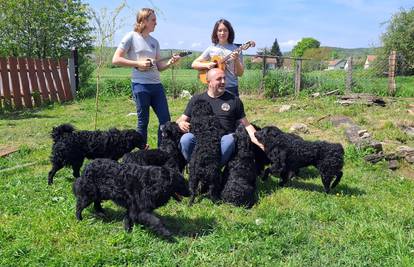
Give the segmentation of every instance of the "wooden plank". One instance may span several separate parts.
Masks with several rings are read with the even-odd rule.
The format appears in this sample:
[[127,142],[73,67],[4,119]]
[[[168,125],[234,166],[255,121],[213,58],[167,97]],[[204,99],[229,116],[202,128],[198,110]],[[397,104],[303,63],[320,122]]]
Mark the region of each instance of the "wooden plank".
[[32,108],[33,106],[31,98],[31,94],[28,79],[28,72],[26,64],[26,60],[23,58],[18,58],[18,61],[21,85],[22,87],[23,97],[24,103],[27,108]]
[[0,148],[0,157],[4,157],[14,152],[18,151],[18,148],[16,147],[3,147],[5,148]]
[[19,165],[12,167],[4,169],[2,169],[1,168],[0,173],[10,171],[19,169],[34,165],[35,165],[39,162],[30,162],[32,163],[27,163],[20,165]]
[[49,95],[46,84],[44,73],[41,60],[39,59],[35,59],[36,73],[39,81],[39,85],[41,93],[42,100],[45,104],[45,102],[49,102]]
[[8,69],[7,64],[7,59],[5,58],[0,58],[0,67],[1,71],[0,72],[2,80],[2,85],[4,100],[4,107],[6,108],[10,108],[10,110],[12,106],[11,101],[11,97],[9,79]]
[[391,53],[389,57],[389,61],[388,82],[388,87],[389,95],[394,96],[395,96],[396,90],[395,76],[396,64],[396,51],[391,51]]
[[32,92],[33,97],[35,105],[36,107],[41,106],[41,101],[39,87],[38,81],[36,76],[34,60],[32,58],[28,58],[27,61],[29,78]]
[[65,99],[68,100],[72,100],[73,98],[73,96],[70,84],[69,79],[67,68],[67,59],[60,59],[59,62],[60,74],[61,74],[63,86],[65,94]]
[[43,67],[46,80],[48,87],[49,92],[51,99],[51,101],[56,102],[57,100],[56,90],[53,81],[51,73],[51,70],[47,59],[42,59]]
[[49,65],[51,69],[53,79],[54,79],[55,84],[58,96],[59,96],[59,100],[60,102],[64,102],[65,100],[65,94],[63,90],[62,83],[59,74],[57,70],[57,63],[56,61],[52,59],[48,59]]
[[17,59],[14,57],[9,57],[10,76],[11,78],[13,95],[13,99],[14,107],[17,109],[21,109],[23,106],[21,96],[22,98],[20,87],[19,76],[17,68]]

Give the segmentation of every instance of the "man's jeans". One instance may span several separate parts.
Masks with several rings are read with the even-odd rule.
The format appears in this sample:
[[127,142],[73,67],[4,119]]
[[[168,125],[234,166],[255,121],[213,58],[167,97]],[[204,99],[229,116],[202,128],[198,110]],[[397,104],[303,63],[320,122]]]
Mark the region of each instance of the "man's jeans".
[[[235,150],[235,141],[233,135],[234,134],[226,134],[228,135],[224,135],[221,139],[221,165],[223,166],[229,161]],[[189,162],[194,148],[196,143],[196,139],[192,133],[185,133],[181,138],[180,143],[181,151],[183,155],[187,162]]]
[[[157,84],[148,84],[132,83],[132,92],[134,100],[135,100],[138,119],[137,128],[138,132],[143,135],[145,141],[147,142],[147,131],[149,120],[149,108],[152,107],[154,111],[158,118],[159,125],[163,125],[168,121],[170,121],[170,116],[167,99],[165,94],[164,89],[161,83]],[[158,127],[158,146],[161,140],[161,136],[160,127]]]

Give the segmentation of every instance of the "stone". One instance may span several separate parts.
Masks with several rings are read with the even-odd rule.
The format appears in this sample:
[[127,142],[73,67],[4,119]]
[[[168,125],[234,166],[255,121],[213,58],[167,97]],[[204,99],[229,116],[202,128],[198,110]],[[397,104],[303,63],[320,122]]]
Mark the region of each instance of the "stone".
[[410,156],[414,156],[414,148],[407,146],[400,146],[396,148],[396,153],[402,157]]
[[289,130],[292,133],[305,133],[305,134],[309,133],[309,130],[307,125],[302,123],[296,123],[292,125]]
[[330,119],[330,120],[335,127],[336,127],[342,124],[346,125],[350,125],[354,124],[352,120],[348,117],[342,116],[332,116]]
[[397,160],[391,160],[390,162],[389,160],[388,167],[389,169],[394,170],[398,169],[399,168],[399,164]]
[[280,114],[281,112],[285,112],[290,110],[292,106],[290,105],[282,105],[279,109]]
[[191,94],[188,90],[183,90],[182,92],[181,90],[180,97],[181,98],[191,99],[192,95]]

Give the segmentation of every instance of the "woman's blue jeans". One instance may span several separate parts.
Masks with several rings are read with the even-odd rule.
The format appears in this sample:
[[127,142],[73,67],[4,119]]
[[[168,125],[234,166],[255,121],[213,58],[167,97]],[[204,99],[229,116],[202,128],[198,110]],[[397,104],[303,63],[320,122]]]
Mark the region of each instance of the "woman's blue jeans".
[[[224,135],[221,139],[221,165],[223,166],[230,160],[232,155],[234,154],[235,148],[235,141],[233,135],[234,134],[226,134],[228,135]],[[191,133],[186,133],[181,137],[180,141],[180,145],[181,151],[183,155],[187,162],[189,162],[191,157],[191,155],[196,144],[196,140],[194,135]]]
[[[138,117],[137,130],[139,133],[143,135],[145,141],[147,142],[147,135],[150,111],[149,108],[152,107],[154,111],[158,118],[159,125],[163,125],[168,121],[170,121],[170,116],[167,99],[165,93],[164,89],[161,83],[157,84],[148,84],[132,83],[132,92],[134,100],[136,104],[137,116]],[[160,128],[158,125],[158,146],[161,140],[161,135]]]
[[239,95],[238,86],[233,86],[235,87],[226,87],[225,90],[229,92],[238,97],[239,97]]

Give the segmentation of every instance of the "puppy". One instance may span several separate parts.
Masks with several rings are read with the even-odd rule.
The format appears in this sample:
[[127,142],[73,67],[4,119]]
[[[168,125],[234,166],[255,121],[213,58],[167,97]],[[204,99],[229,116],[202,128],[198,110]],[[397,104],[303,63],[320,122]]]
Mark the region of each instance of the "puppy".
[[135,164],[143,166],[162,166],[166,164],[166,163],[170,158],[169,154],[166,152],[159,149],[148,149],[146,150],[141,150],[128,153],[125,154],[122,158],[122,162],[124,163],[128,163]]
[[125,163],[130,163],[137,164],[143,166],[164,166],[175,169],[181,173],[183,172],[186,162],[179,148],[179,142],[182,134],[175,122],[168,122],[160,127],[162,139],[161,138],[159,149],[155,149],[141,150],[125,154],[122,160]]
[[[264,168],[271,163],[266,154],[260,147],[253,143],[252,142],[251,147],[251,148],[254,154],[254,159],[256,171],[257,175],[262,178],[263,181],[267,180],[270,170]],[[260,131],[261,129],[260,127],[252,123],[250,124],[257,130],[255,131]]]
[[117,160],[122,157],[125,153],[129,152],[137,147],[143,149],[146,145],[142,136],[136,130],[123,130],[111,129],[108,131],[76,131],[72,125],[68,124],[64,124],[53,128],[51,135],[53,142],[52,151],[50,159],[52,164],[52,168],[48,175],[48,184],[53,184],[53,178],[57,171],[61,169],[65,166],[71,166],[73,170],[73,177],[79,177],[81,167],[85,158],[91,159],[100,158],[107,158]]
[[76,216],[78,220],[82,220],[82,211],[93,202],[96,212],[104,213],[100,203],[104,200],[111,200],[117,204],[127,209],[124,221],[124,226],[127,231],[131,231],[134,223],[139,223],[148,227],[158,234],[169,239],[172,236],[169,230],[165,228],[161,221],[153,212],[153,210],[167,203],[170,198],[173,197],[179,200],[179,196],[189,196],[188,184],[181,174],[174,170],[169,168],[154,166],[140,166],[136,164],[122,164],[110,159],[95,159],[86,166],[81,176],[74,181],[73,191],[77,201],[76,206]]
[[234,135],[236,142],[236,151],[234,156],[228,163],[223,175],[225,182],[224,188],[221,194],[221,199],[226,202],[231,203],[237,206],[243,206],[250,208],[257,202],[256,191],[256,186],[257,174],[255,166],[255,156],[252,147],[253,144],[244,126],[241,123],[236,130]]
[[282,186],[286,184],[291,177],[298,172],[300,168],[312,165],[317,168],[321,176],[325,191],[327,193],[339,183],[343,174],[342,170],[344,163],[344,150],[341,144],[331,143],[323,141],[306,141],[294,134],[285,133],[275,126],[268,126],[255,133],[256,138],[264,145],[266,154],[272,163],[271,169],[271,173],[275,175],[280,174],[281,180],[279,184]]
[[214,114],[211,106],[206,100],[198,100],[193,104],[190,124],[191,122],[190,130],[194,135],[196,139],[196,144],[189,163],[189,183],[191,195],[189,205],[193,204],[199,187],[201,192],[207,189],[207,195],[214,201],[219,199],[221,180],[220,162],[221,160],[221,138],[224,133],[224,131],[218,119]]

